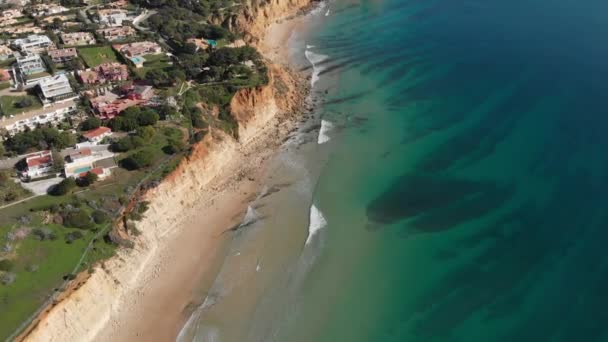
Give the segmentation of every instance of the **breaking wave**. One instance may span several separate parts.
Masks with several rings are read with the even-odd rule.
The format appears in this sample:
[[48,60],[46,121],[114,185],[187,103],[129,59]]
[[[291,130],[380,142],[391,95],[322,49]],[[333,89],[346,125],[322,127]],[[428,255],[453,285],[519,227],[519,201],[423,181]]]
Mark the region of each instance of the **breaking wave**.
[[322,144],[327,142],[331,140],[331,139],[328,133],[332,130],[334,124],[329,121],[325,120],[321,120],[321,127],[319,133],[317,142],[319,143],[317,144]]
[[307,245],[311,242],[313,237],[323,228],[327,225],[327,222],[321,211],[313,204],[310,210],[310,214],[309,233],[305,244]]
[[319,79],[319,75],[323,70],[323,68],[319,66],[320,63],[328,59],[329,57],[325,55],[315,53],[309,50],[305,50],[305,55],[307,59],[311,64],[313,69],[311,80],[311,86],[314,86]]

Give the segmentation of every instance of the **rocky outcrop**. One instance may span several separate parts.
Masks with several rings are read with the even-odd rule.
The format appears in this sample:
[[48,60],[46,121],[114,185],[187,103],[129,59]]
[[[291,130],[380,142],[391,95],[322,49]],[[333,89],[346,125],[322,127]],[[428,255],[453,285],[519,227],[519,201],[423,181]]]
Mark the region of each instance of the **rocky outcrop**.
[[252,44],[256,44],[264,34],[266,28],[277,20],[291,16],[308,7],[318,0],[245,0],[240,3],[240,9],[238,13],[219,16],[213,19],[215,22],[221,24],[233,31],[243,33],[246,41]]

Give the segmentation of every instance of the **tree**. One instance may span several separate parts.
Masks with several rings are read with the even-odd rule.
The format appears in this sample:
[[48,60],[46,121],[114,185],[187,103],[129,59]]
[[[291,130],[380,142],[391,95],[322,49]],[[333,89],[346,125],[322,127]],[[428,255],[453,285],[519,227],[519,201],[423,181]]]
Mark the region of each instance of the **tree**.
[[67,194],[77,186],[76,182],[73,177],[68,177],[50,189],[49,194],[56,196],[61,196]]
[[145,76],[145,79],[150,82],[156,87],[163,87],[170,86],[173,82],[173,81],[166,72],[160,69],[152,69],[147,72]]
[[64,223],[63,221],[64,226],[82,229],[91,229],[93,225],[91,218],[84,210],[79,210],[75,211],[71,211],[66,214],[64,218]]
[[149,142],[154,136],[156,132],[155,128],[151,126],[141,126],[143,127],[139,127],[136,131],[136,136],[140,137],[142,138],[144,142]]
[[117,152],[126,152],[134,148],[130,137],[124,137],[114,142],[111,146],[112,151]]
[[52,150],[53,166],[52,168],[54,173],[61,173],[63,170],[65,166],[65,162],[63,156],[55,149]]
[[97,174],[93,173],[89,171],[90,172],[87,172],[85,176],[79,178],[79,180],[78,185],[82,187],[86,187],[91,185],[95,183],[98,179],[98,178]]
[[141,151],[137,152],[121,161],[122,166],[129,170],[135,170],[143,168],[151,165],[154,159],[154,154],[149,150],[146,149]]
[[13,270],[14,268],[14,262],[8,259],[2,259],[4,260],[0,260],[0,271],[9,272]]
[[33,105],[33,101],[32,99],[28,97],[25,97],[16,103],[15,104],[16,107],[21,108],[25,108],[29,107]]
[[80,58],[74,58],[63,63],[68,70],[75,71],[82,70],[84,69],[84,65]]
[[64,149],[62,148],[70,147],[76,145],[77,141],[76,136],[73,134],[65,131],[60,133],[58,137],[56,138],[54,146],[57,148]]
[[81,127],[82,130],[86,130],[86,131],[101,127],[101,119],[100,119],[96,117],[89,117],[84,121],[82,122]]
[[95,210],[92,214],[93,221],[97,224],[102,224],[107,223],[110,219],[109,215],[104,212],[100,210]]
[[138,121],[139,125],[144,126],[153,125],[157,123],[159,119],[159,116],[157,112],[151,109],[147,109],[141,111],[138,117]]

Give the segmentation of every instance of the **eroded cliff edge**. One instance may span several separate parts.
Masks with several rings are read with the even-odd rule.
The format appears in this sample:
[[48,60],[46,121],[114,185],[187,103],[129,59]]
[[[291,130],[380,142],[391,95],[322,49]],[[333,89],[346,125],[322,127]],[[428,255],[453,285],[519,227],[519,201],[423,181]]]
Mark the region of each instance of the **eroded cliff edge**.
[[[178,167],[155,188],[149,190],[144,197],[150,204],[143,220],[136,225],[142,235],[129,237],[134,241],[134,247],[121,249],[116,256],[97,266],[92,274],[82,274],[76,279],[73,287],[61,300],[45,310],[41,316],[20,336],[19,340],[38,341],[81,341],[94,340],[100,331],[109,327],[116,312],[122,310],[121,304],[125,297],[137,295],[139,285],[159,275],[146,269],[167,237],[172,234],[179,234],[179,224],[184,212],[202,200],[209,200],[215,194],[230,188],[251,169],[256,168],[278,148],[295,125],[307,92],[305,82],[294,73],[278,65],[269,65],[269,85],[238,91],[231,102],[231,111],[238,124],[238,140],[218,130],[211,130],[202,141],[193,146],[190,156],[182,160]],[[267,27],[276,20],[295,14],[310,5],[310,1],[289,1],[279,0],[259,3],[246,2],[242,14],[228,18],[230,28],[243,32],[249,42],[254,43],[259,42]]]

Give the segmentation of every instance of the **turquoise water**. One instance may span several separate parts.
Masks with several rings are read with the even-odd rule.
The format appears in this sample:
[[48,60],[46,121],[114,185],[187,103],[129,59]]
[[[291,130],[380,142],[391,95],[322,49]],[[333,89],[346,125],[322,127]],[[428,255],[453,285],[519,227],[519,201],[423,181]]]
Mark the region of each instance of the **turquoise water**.
[[309,39],[310,51],[328,57],[317,63],[320,80],[333,79],[321,110],[323,119],[332,124],[326,135],[331,139],[318,147],[329,154],[316,185],[313,201],[327,223],[314,237],[322,247],[287,316],[274,323],[273,341],[608,341],[608,264],[604,254],[608,236],[608,211],[604,202],[608,188],[608,46],[606,42],[608,5],[607,1],[504,1],[396,0],[349,2],[339,0],[329,5],[330,13]]
[[91,168],[90,166],[86,166],[84,167],[78,168],[74,170],[75,175],[76,174],[80,174],[88,171],[92,169]]
[[608,2],[596,0],[514,1],[393,0],[359,1],[335,0],[308,19],[310,32],[295,35],[294,58],[313,62],[317,116],[289,140],[271,168],[266,188],[253,200],[215,282],[180,335],[180,341],[288,341],[292,342],[443,341],[481,342],[492,341],[608,341],[608,264],[604,253],[608,237],[608,211],[604,202],[608,188],[608,46],[604,38],[608,30]]

